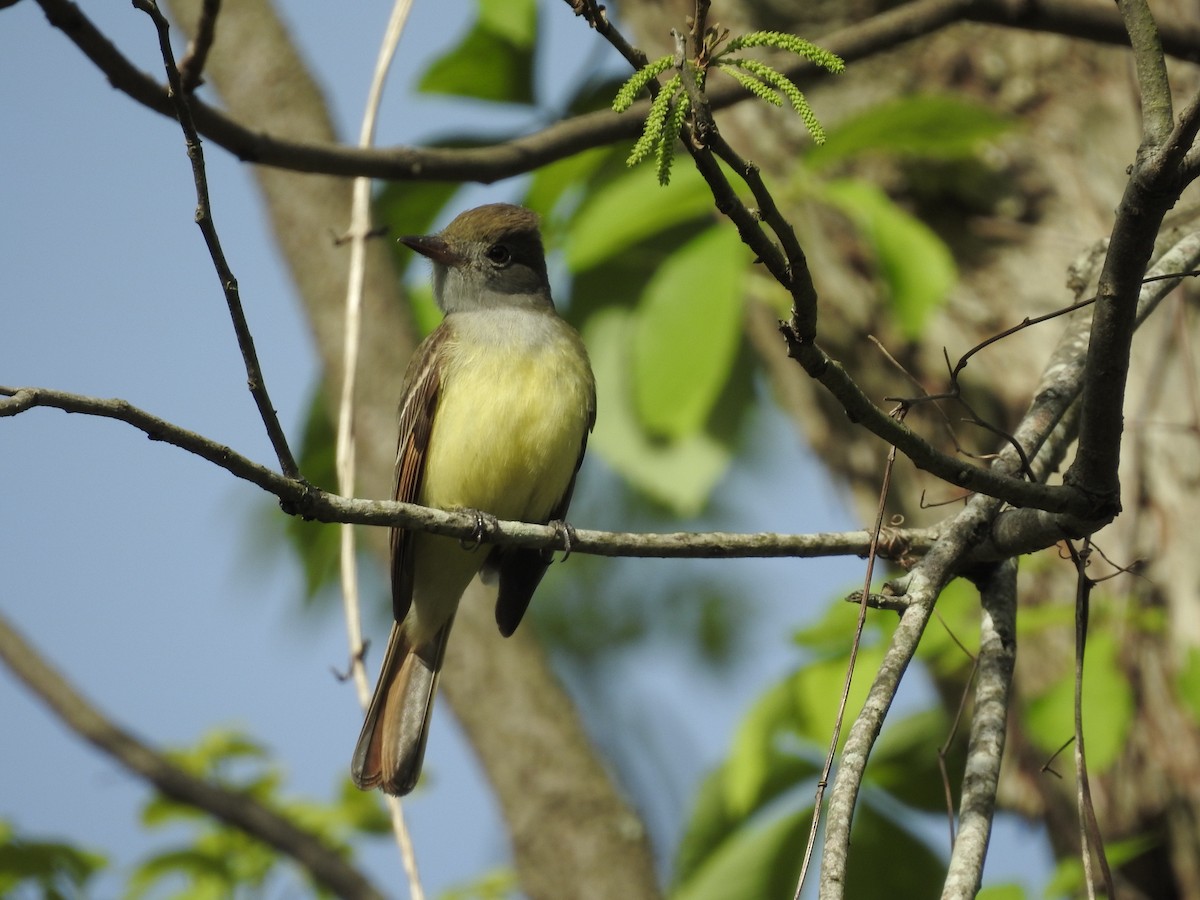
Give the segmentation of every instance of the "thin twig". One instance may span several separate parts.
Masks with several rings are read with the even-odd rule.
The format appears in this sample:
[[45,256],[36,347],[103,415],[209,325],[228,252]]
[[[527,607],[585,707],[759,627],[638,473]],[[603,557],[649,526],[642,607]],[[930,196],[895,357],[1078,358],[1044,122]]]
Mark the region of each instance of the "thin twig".
[[[344,496],[353,496],[356,489],[356,445],[354,428],[362,304],[366,270],[366,247],[372,228],[370,209],[371,178],[359,177],[354,180],[349,231],[350,259],[345,310],[342,385],[338,411],[335,451],[339,490]],[[340,527],[339,568],[342,588],[343,610],[350,649],[351,671],[360,706],[365,710],[370,702],[370,692],[364,664],[365,649],[362,633],[355,526],[344,522]],[[360,131],[359,147],[372,147],[379,109],[388,73],[412,6],[412,0],[396,0],[384,33],[371,82]],[[385,797],[412,900],[425,900],[412,841],[399,797]]]
[[236,280],[223,252],[212,215],[203,150],[170,45],[169,26],[154,0],[134,0],[135,7],[147,13],[156,27],[160,48],[170,87],[169,92],[175,113],[183,132],[194,177],[197,199],[195,218],[204,238],[222,287],[246,369],[248,387],[255,402],[284,475],[290,478],[299,478],[299,471],[270,398],[241,301]]
[[993,335],[981,341],[961,355],[959,359],[950,372],[951,383],[957,382],[959,375],[966,367],[972,357],[988,347],[1018,332],[1036,325],[1071,313],[1094,304],[1097,299],[1093,296],[1045,314],[1033,317],[1026,317],[1020,322]]
[[953,720],[944,742],[937,750],[937,757],[939,772],[942,782],[945,796],[949,838],[949,848],[953,851],[956,840],[956,826],[953,797],[953,792],[946,760],[959,729],[979,666],[979,658],[970,654],[953,633],[947,629],[953,640],[971,659],[971,668],[962,690]]
[[825,790],[840,740],[843,720],[849,697],[867,612],[874,567],[883,527],[883,522],[896,456],[896,449],[892,446],[888,452],[880,490],[876,516],[872,531],[871,548],[867,557],[859,613],[851,646],[843,688],[836,715],[828,751],[817,786],[813,806],[813,816],[795,892],[795,900],[800,900],[818,833]]
[[221,5],[221,0],[203,0],[201,13],[187,51],[179,65],[182,89],[190,96],[203,82],[202,73],[215,36],[216,24]]
[[64,725],[126,769],[148,782],[164,795],[197,808],[269,846],[300,866],[318,883],[337,896],[345,898],[382,898],[386,895],[343,858],[340,852],[326,845],[321,839],[255,800],[245,792],[230,790],[187,773],[95,708],[20,635],[11,622],[0,613],[0,658],[21,681],[48,706]]
[[1082,550],[1077,550],[1069,540],[1066,545],[1077,572],[1075,614],[1074,711],[1074,758],[1077,781],[1077,800],[1080,825],[1081,855],[1089,900],[1095,899],[1094,876],[1092,870],[1094,850],[1108,898],[1117,897],[1093,803],[1086,760],[1082,707],[1083,677],[1091,591],[1094,583],[1086,573],[1090,551],[1090,540],[1085,539]]

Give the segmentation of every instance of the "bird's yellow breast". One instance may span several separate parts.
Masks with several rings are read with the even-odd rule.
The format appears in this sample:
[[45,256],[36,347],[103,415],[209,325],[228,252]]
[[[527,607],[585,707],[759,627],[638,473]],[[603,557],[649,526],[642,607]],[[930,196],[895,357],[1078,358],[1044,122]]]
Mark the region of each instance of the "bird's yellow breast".
[[422,482],[421,502],[434,507],[479,509],[501,518],[538,522],[547,521],[565,493],[573,475],[590,421],[595,392],[585,350],[576,333],[553,313],[514,309],[456,316],[452,334],[445,346],[441,384]]

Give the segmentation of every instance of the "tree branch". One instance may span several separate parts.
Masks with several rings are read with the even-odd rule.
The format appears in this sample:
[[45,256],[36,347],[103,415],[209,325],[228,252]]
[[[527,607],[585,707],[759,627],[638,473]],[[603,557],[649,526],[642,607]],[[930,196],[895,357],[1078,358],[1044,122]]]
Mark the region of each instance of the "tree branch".
[[131,772],[149,782],[164,795],[193,806],[267,844],[295,862],[318,883],[339,897],[382,899],[385,894],[319,838],[245,794],[229,790],[186,773],[94,708],[20,636],[8,619],[0,613],[0,658],[19,679],[53,711],[68,728]]
[[[1059,423],[1068,410],[1074,410],[1071,427],[1054,431],[1054,445],[1030,444],[1029,449],[1038,455],[1034,462],[1035,473],[1040,481],[1056,470],[1068,446],[1078,435],[1080,408],[1075,402],[1082,391],[1091,323],[1088,315],[1076,313],[1045,368],[1042,379],[1034,393],[1034,399],[1017,434],[1017,439],[1023,442]],[[987,541],[978,548],[979,559],[1001,559],[1042,549],[1065,537],[1081,538],[1090,531],[1087,523],[1033,509],[1008,509],[1001,512],[994,523]],[[1176,289],[1186,274],[1200,264],[1200,232],[1193,232],[1183,236],[1163,254],[1147,274],[1140,292],[1134,324],[1140,327],[1166,296]],[[1161,276],[1179,273],[1174,279]]]
[[1136,326],[1142,283],[1165,213],[1175,204],[1185,184],[1179,168],[1194,139],[1199,117],[1195,100],[1180,127],[1150,147],[1144,141],[1118,209],[1098,287],[1083,382],[1079,445],[1076,457],[1063,481],[1094,498],[1101,519],[1110,520],[1121,510],[1118,468],[1123,430],[1124,399],[1133,333]]
[[133,0],[135,6],[148,14],[155,26],[168,79],[173,110],[183,132],[194,179],[197,201],[195,220],[201,231],[222,287],[246,370],[248,386],[284,475],[290,478],[299,478],[299,471],[270,398],[241,300],[236,280],[224,254],[212,215],[203,150],[191,113],[185,89],[171,49],[168,23],[153,0]]
[[873,680],[863,707],[848,733],[830,795],[822,859],[819,896],[825,900],[843,897],[847,877],[851,826],[868,759],[906,669],[914,654],[933,611],[936,599],[957,570],[960,561],[983,533],[1001,503],[992,498],[977,494],[952,521],[951,527],[910,574],[906,596],[908,602]]
[[[486,533],[480,537],[478,519],[472,512],[439,510],[400,502],[345,498],[301,481],[287,478],[202,435],[176,426],[121,400],[107,400],[40,388],[0,388],[0,419],[41,407],[123,421],[144,432],[150,439],[167,443],[192,453],[278,497],[285,512],[321,522],[414,528],[467,540],[481,539],[489,543],[566,550],[567,539],[559,527],[498,520],[487,522]],[[594,555],[666,558],[807,558],[848,555],[867,556],[871,536],[864,531],[794,535],[771,533],[682,532],[654,534],[571,529],[570,552]],[[898,561],[932,546],[937,534],[935,528],[886,531],[878,555]]]
[[1015,560],[1009,560],[995,567],[981,583],[982,621],[977,683],[960,807],[960,827],[954,843],[943,892],[943,900],[968,900],[975,897],[980,888],[996,803],[996,794],[1004,748],[1016,651],[1017,567]]
[[1164,53],[1157,26],[1146,0],[1118,0],[1117,5],[1130,39],[1138,84],[1142,118],[1143,148],[1149,150],[1160,147],[1172,129],[1172,100]]
[[[200,134],[244,161],[302,172],[401,180],[415,179],[490,183],[520,174],[582,151],[637,136],[649,104],[639,102],[623,117],[607,111],[581,115],[527,136],[477,149],[413,148],[362,149],[334,143],[291,140],[246,126],[210,105],[194,100],[193,112]],[[1115,12],[1082,0],[1040,0],[1036,3],[1014,3],[1009,0],[917,0],[822,37],[819,43],[849,62],[869,57],[966,20],[1028,30],[1050,32],[1102,43],[1126,45],[1129,41]],[[37,0],[51,24],[64,32],[107,77],[111,84],[138,102],[162,114],[170,114],[170,102],[165,89],[131,63],[70,0]],[[1195,61],[1200,59],[1200,26],[1170,22],[1161,28],[1164,50],[1174,56]],[[707,94],[714,109],[724,108],[748,98],[739,85],[726,84]],[[789,77],[811,80],[821,77],[821,70],[801,62],[783,69]]]

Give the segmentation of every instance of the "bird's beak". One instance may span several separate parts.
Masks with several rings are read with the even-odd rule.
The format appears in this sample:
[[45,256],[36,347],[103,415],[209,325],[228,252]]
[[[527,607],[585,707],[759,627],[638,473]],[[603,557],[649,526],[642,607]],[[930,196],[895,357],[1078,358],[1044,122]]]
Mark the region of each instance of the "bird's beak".
[[407,246],[416,252],[440,264],[453,267],[460,265],[465,262],[465,258],[454,250],[443,238],[437,235],[428,236],[405,236],[398,238],[399,242]]

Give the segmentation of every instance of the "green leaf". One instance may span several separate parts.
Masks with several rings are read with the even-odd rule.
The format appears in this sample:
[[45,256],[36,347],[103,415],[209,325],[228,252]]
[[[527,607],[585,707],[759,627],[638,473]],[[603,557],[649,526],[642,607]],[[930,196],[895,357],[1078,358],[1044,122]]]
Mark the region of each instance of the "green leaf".
[[742,335],[742,287],[749,258],[734,229],[718,224],[705,231],[666,259],[646,287],[638,307],[633,349],[633,378],[635,407],[640,421],[652,435],[669,438],[683,438],[701,431],[730,373]]
[[972,654],[978,653],[980,618],[979,591],[968,581],[959,577],[946,586],[937,601],[937,615],[922,636],[916,655],[938,676],[946,678],[964,674],[972,667]]
[[[1044,893],[1044,897],[1077,896],[1084,893],[1085,882],[1082,863],[1077,854],[1059,860]],[[1161,837],[1136,836],[1122,840],[1105,840],[1105,851],[1110,867],[1115,870],[1162,843]]]
[[469,882],[449,888],[441,896],[441,900],[506,900],[516,894],[519,886],[515,871],[507,866],[493,869],[473,878]]
[[974,154],[982,143],[1011,130],[1012,122],[985,106],[962,98],[948,95],[916,95],[896,99],[871,108],[840,124],[829,132],[825,143],[811,150],[805,158],[809,167],[819,169],[872,152],[908,155],[939,159],[960,159]]
[[731,454],[728,448],[706,433],[701,432],[673,441],[652,441],[639,426],[632,402],[632,386],[629,382],[630,350],[634,327],[633,317],[625,309],[609,308],[598,311],[587,320],[583,332],[597,379],[599,412],[591,446],[634,487],[680,515],[692,516],[700,511],[729,462]]
[[798,734],[805,714],[799,705],[800,699],[797,687],[806,670],[802,669],[774,685],[756,701],[736,732],[724,775],[725,804],[732,814],[739,817],[747,817],[783,790],[817,773],[820,765],[798,754],[800,749],[794,739],[788,747],[784,739]]
[[1025,890],[1022,886],[1015,884],[985,886],[977,893],[976,900],[1027,900],[1027,895]]
[[[283,518],[282,533],[287,545],[301,564],[304,576],[304,602],[311,604],[323,588],[337,579],[340,550],[338,525],[305,520],[298,516],[288,516]],[[298,462],[301,471],[311,484],[328,489],[335,489],[337,482],[335,462],[335,434],[322,385],[316,385],[312,391],[299,445]],[[277,509],[272,509],[272,522],[278,522]]]
[[551,163],[536,170],[531,177],[529,188],[524,199],[524,205],[538,213],[545,220],[550,218],[562,200],[574,191],[578,191],[603,165],[614,157],[614,148],[602,147],[582,152]]
[[[1133,692],[1123,673],[1118,656],[1118,642],[1109,632],[1089,633],[1086,652],[1083,681],[1083,722],[1088,769],[1094,774],[1102,773],[1118,759],[1126,743],[1134,712]],[[1028,706],[1026,718],[1031,737],[1047,754],[1056,751],[1074,732],[1074,675],[1069,667],[1060,679]]]
[[829,182],[823,188],[825,199],[842,210],[855,223],[873,250],[879,274],[889,294],[897,325],[906,339],[915,340],[920,336],[929,317],[943,306],[958,276],[954,261],[944,242],[926,225],[900,208],[880,189],[864,181],[847,179]]
[[812,810],[807,808],[785,814],[764,825],[752,824],[739,828],[707,857],[671,894],[672,900],[759,900],[763,898],[792,896],[799,870],[801,848],[811,821]]
[[1200,649],[1192,648],[1187,653],[1183,664],[1175,679],[1178,695],[1182,701],[1183,707],[1188,710],[1194,722],[1200,723]]
[[456,47],[432,62],[417,85],[422,92],[469,97],[488,101],[531,104],[535,101],[533,52],[537,36],[537,0],[479,0],[479,12],[475,23]]
[[[85,896],[84,889],[93,876],[108,864],[104,856],[71,844],[54,841],[36,840],[21,836],[9,822],[0,818],[0,896]],[[25,895],[17,890],[26,885],[34,892]]]
[[132,874],[129,881],[127,897],[133,900],[146,896],[162,880],[179,878],[189,885],[189,896],[219,896],[232,894],[239,883],[229,860],[220,855],[192,848],[178,848],[157,854],[143,862]]
[[[949,735],[951,720],[941,707],[916,712],[895,722],[890,717],[884,725],[881,737],[872,753],[866,774],[867,782],[888,792],[890,796],[911,807],[922,811],[945,814],[946,798],[938,762],[938,751]],[[965,723],[960,728],[947,756],[946,762],[952,784],[956,781],[956,773],[961,772],[965,759]]]
[[711,213],[714,207],[712,197],[704,181],[691,169],[682,169],[668,188],[656,189],[648,173],[640,170],[626,172],[591,192],[571,221],[565,252],[568,269],[576,273],[590,269],[671,227],[697,220]]
[[847,874],[846,897],[856,900],[895,900],[899,898],[930,897],[932,885],[940,885],[945,880],[946,864],[925,842],[890,818],[882,814],[869,803],[860,802],[855,812]]

